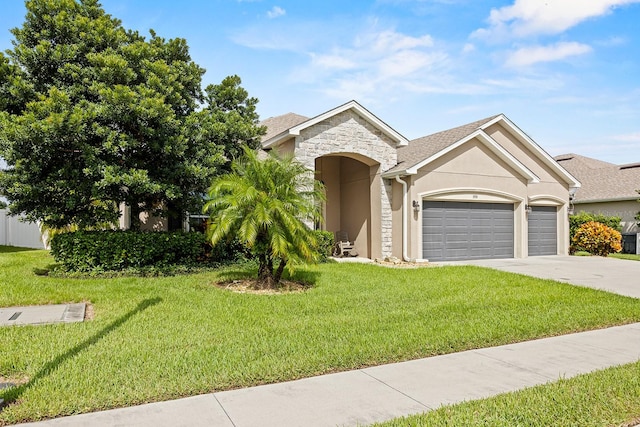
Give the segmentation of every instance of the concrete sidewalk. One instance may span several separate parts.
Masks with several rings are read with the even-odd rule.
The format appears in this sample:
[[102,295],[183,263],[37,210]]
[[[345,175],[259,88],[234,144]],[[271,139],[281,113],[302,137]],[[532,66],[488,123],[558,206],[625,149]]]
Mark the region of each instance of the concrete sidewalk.
[[640,323],[490,348],[476,350],[281,383],[191,397],[183,399],[80,415],[23,425],[44,427],[109,426],[221,426],[228,427],[279,426],[356,426],[427,411],[446,404],[487,397],[617,365],[640,361]]

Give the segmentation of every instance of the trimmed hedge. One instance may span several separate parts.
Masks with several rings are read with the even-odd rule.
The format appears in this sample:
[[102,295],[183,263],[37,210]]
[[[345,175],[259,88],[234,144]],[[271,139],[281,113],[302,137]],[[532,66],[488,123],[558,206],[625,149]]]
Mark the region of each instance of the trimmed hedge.
[[332,255],[334,244],[334,235],[332,232],[319,230],[315,230],[316,237],[318,246],[318,251],[320,255],[320,262],[326,262],[328,258]]
[[205,254],[206,240],[205,236],[200,233],[168,232],[145,232],[110,230],[102,231],[81,231],[69,232],[56,235],[51,242],[51,252],[55,260],[60,263],[69,271],[120,270],[152,266],[185,265],[192,265],[203,259]]
[[572,239],[578,229],[584,224],[588,222],[598,222],[616,230],[621,232],[621,218],[616,216],[609,216],[587,212],[580,212],[569,216],[570,234],[570,238]]

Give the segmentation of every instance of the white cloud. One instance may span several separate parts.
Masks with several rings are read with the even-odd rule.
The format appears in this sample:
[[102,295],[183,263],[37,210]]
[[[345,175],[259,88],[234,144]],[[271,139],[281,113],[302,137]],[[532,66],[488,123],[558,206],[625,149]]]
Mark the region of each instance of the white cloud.
[[640,2],[640,0],[517,0],[511,5],[491,10],[488,20],[490,26],[476,31],[474,35],[478,37],[503,40],[512,37],[523,37],[541,34],[558,34],[586,20],[611,13],[615,8],[629,4]]
[[462,53],[464,54],[468,54],[475,51],[476,49],[475,45],[471,43],[467,43],[463,46]]
[[320,91],[332,97],[340,98],[367,99],[372,94],[388,93],[401,87],[406,90],[412,83],[423,80],[425,76],[429,76],[434,68],[440,67],[447,63],[448,57],[445,53],[434,47],[434,41],[430,35],[413,36],[392,30],[375,31],[370,29],[357,35],[351,44],[337,46],[326,52],[322,52],[322,47],[317,47],[315,52],[309,53],[312,62],[292,73],[295,79],[309,83],[318,83],[321,87]]
[[547,46],[533,46],[521,48],[511,53],[507,59],[506,65],[512,67],[523,67],[542,62],[549,62],[561,60],[571,56],[575,56],[585,54],[591,52],[592,48],[588,45],[575,42],[562,42]]
[[624,37],[617,36],[613,36],[607,39],[597,41],[596,44],[600,46],[607,47],[619,46],[627,44],[628,40]]
[[365,45],[369,45],[373,51],[384,53],[392,51],[398,51],[433,46],[433,38],[429,35],[425,35],[417,37],[408,36],[391,30],[387,30],[377,33],[369,34],[357,43],[363,47]]
[[278,6],[274,6],[271,10],[267,12],[267,17],[271,19],[274,19],[285,15],[286,14],[286,10]]
[[351,59],[339,54],[311,54],[313,65],[325,69],[346,70],[356,68],[357,64],[351,60]]

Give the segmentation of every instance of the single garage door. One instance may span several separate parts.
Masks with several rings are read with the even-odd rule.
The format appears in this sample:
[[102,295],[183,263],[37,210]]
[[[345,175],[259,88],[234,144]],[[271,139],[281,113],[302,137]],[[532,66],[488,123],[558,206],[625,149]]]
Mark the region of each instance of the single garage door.
[[557,208],[554,206],[532,206],[528,216],[528,256],[553,255],[557,255]]
[[444,261],[499,258],[514,258],[514,208],[513,204],[489,203],[445,202],[423,201],[423,258],[433,261]]

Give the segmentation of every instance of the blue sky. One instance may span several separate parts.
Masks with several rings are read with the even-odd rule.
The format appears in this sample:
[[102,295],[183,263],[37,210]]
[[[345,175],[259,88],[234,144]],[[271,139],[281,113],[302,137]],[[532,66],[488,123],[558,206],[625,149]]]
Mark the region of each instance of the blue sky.
[[[572,152],[620,164],[640,161],[640,0],[378,0],[366,1],[322,0],[102,0],[105,11],[122,20],[125,27],[146,34],[151,28],[165,38],[183,37],[188,41],[193,59],[207,70],[203,83],[216,83],[229,74],[239,74],[248,93],[260,99],[258,110],[262,119],[289,112],[314,116],[354,98],[406,137],[412,139],[503,112],[552,155]],[[25,9],[20,0],[3,0],[0,18],[0,50],[11,49],[10,28],[22,25]]]

